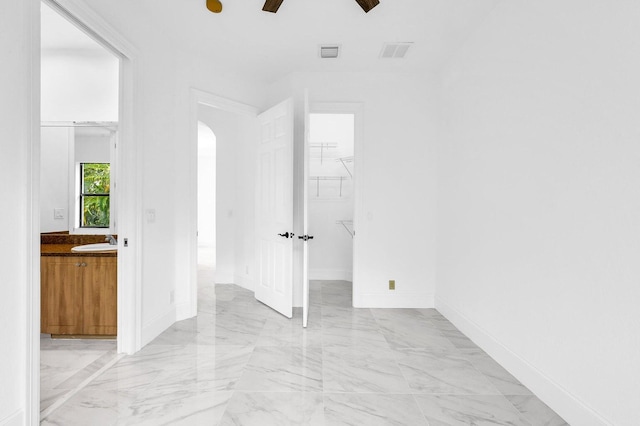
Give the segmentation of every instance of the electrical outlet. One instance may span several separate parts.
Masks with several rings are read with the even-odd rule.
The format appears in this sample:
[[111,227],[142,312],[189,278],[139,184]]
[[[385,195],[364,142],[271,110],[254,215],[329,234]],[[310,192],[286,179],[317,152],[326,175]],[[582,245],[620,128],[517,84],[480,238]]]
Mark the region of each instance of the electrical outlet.
[[395,290],[395,280],[389,280],[389,290]]
[[171,304],[173,304],[175,301],[175,291],[173,290],[169,292],[171,293],[169,295],[170,303]]
[[156,210],[154,209],[147,209],[145,210],[146,222],[150,224],[155,223],[156,219]]

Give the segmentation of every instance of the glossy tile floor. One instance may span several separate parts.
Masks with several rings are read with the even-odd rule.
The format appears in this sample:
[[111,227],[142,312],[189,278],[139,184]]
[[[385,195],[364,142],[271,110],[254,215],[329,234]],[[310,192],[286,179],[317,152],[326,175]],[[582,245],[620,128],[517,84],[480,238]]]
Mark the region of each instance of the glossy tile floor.
[[42,334],[40,341],[41,350],[40,377],[41,386],[40,395],[40,410],[45,413],[54,404],[71,394],[93,375],[116,358],[116,340],[81,340],[51,339],[48,334]]
[[234,285],[202,286],[199,292],[199,317],[177,323],[138,353],[120,360],[41,423],[47,425],[260,425],[354,425],[361,426],[384,425],[562,425],[566,423],[528,390],[433,309],[351,309],[351,288],[348,282],[313,282],[309,326],[302,330],[299,310],[293,320],[288,320],[254,300],[253,294]]

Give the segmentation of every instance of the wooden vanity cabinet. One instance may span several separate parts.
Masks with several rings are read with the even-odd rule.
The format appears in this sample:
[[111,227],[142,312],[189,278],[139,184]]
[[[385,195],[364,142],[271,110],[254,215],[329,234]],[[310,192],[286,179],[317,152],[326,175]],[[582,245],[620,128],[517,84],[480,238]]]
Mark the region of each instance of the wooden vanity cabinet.
[[83,302],[82,281],[83,269],[79,266],[84,259],[80,257],[41,257],[41,332],[55,334],[82,334],[82,324],[80,314]]
[[41,332],[56,335],[117,335],[117,257],[53,256],[42,256],[41,261]]
[[115,257],[90,257],[85,261],[88,265],[84,267],[83,288],[83,334],[94,335],[117,335],[117,266]]

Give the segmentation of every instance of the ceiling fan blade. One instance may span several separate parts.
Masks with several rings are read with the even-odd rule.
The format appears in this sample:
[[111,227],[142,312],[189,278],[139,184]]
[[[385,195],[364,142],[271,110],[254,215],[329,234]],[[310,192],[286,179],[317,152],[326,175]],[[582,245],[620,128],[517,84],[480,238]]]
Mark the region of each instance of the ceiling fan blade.
[[275,13],[277,12],[280,6],[283,2],[283,0],[266,0],[264,5],[262,9],[264,11]]
[[362,7],[363,10],[367,13],[372,9],[379,4],[379,0],[356,0],[358,4]]

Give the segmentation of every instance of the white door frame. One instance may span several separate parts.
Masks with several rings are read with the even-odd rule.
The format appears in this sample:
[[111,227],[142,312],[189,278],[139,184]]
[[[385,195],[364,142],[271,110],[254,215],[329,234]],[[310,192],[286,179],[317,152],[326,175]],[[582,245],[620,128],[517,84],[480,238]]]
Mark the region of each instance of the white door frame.
[[253,106],[232,100],[195,88],[190,88],[189,127],[189,163],[190,169],[188,195],[189,217],[188,221],[189,239],[188,247],[189,271],[187,283],[188,287],[187,300],[177,306],[176,320],[181,320],[197,316],[197,256],[198,252],[197,241],[197,207],[198,203],[197,188],[198,144],[198,106],[201,105],[256,118],[258,114],[258,108]]
[[40,165],[40,67],[41,60],[40,45],[40,0],[30,0],[26,7],[29,18],[30,28],[26,29],[30,36],[27,46],[30,50],[31,95],[29,115],[30,126],[28,158],[30,169],[28,174],[27,191],[27,207],[31,212],[27,219],[27,269],[28,281],[26,295],[26,326],[25,330],[27,335],[26,350],[26,364],[25,415],[24,424],[34,426],[39,425],[40,421],[40,283],[40,208],[39,199]]
[[[363,223],[363,218],[362,214],[363,210],[363,181],[362,179],[365,161],[364,148],[364,103],[334,102],[310,102],[309,110],[309,114],[354,114],[354,171],[353,175],[354,207],[353,226],[357,236],[358,223]],[[352,305],[358,299],[358,295],[361,293],[359,275],[360,270],[356,255],[358,251],[358,239],[354,235],[353,243]]]
[[[118,166],[117,219],[119,236],[118,259],[118,326],[117,349],[119,353],[132,354],[141,348],[141,269],[137,266],[141,257],[141,219],[140,208],[143,191],[138,184],[141,180],[141,162],[136,143],[137,133],[135,118],[139,116],[140,108],[136,105],[137,95],[134,84],[141,79],[137,50],[105,21],[88,7],[73,0],[43,0],[50,6],[120,59],[119,80],[119,141],[117,162]],[[40,212],[39,202],[40,134],[40,0],[30,0],[32,27],[31,53],[33,88],[31,103],[32,129],[30,156],[31,172],[28,184],[31,207],[29,249],[30,282],[27,326],[29,330],[28,359],[27,424],[39,425],[40,407]],[[124,246],[124,239],[128,239],[128,247]]]

